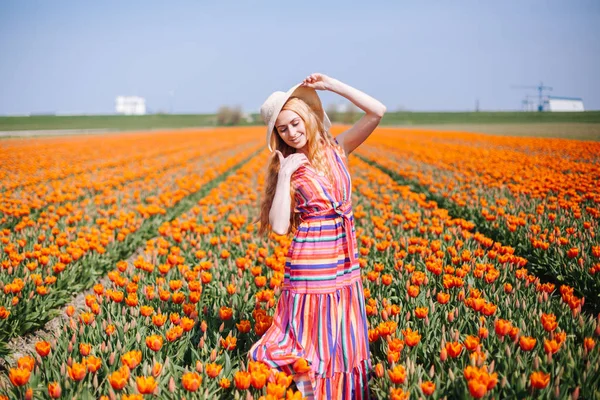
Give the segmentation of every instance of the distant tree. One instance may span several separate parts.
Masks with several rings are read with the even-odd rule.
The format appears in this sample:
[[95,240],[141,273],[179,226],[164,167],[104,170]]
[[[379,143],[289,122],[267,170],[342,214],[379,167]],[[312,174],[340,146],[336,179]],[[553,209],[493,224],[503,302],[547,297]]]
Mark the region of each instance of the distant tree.
[[332,103],[328,105],[326,109],[326,113],[331,121],[332,122],[340,122],[340,113],[338,107],[335,103]]
[[242,120],[243,116],[243,112],[241,106],[237,105],[238,106],[233,107],[231,113],[230,125],[239,125]]
[[226,106],[222,106],[218,109],[216,119],[217,125],[229,126],[233,125],[237,125],[241,122],[243,114],[240,106],[231,107],[224,105]]
[[352,103],[348,103],[345,113],[343,115],[342,121],[343,123],[352,124],[358,119],[360,113],[360,109]]
[[226,106],[222,106],[218,109],[216,118],[217,124],[218,125],[227,125],[227,124],[230,119],[231,111],[230,107]]

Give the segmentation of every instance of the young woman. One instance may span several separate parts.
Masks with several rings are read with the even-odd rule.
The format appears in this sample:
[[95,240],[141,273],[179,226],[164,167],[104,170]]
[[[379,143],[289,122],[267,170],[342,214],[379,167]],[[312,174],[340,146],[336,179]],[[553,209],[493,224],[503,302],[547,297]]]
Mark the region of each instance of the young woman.
[[[295,233],[286,260],[283,284],[271,326],[248,353],[251,360],[260,361],[294,376],[297,388],[307,399],[369,399],[368,372],[371,367],[364,296],[358,260],[357,245],[351,201],[351,181],[346,158],[376,129],[387,108],[383,104],[359,90],[323,74],[315,73],[286,92],[274,92],[261,107],[261,115],[267,125],[267,144],[274,153],[268,168],[265,192],[262,201],[259,232],[264,235],[272,229],[277,234]],[[364,111],[365,115],[349,129],[333,138],[329,131],[331,125],[315,90],[329,90],[346,98]]]

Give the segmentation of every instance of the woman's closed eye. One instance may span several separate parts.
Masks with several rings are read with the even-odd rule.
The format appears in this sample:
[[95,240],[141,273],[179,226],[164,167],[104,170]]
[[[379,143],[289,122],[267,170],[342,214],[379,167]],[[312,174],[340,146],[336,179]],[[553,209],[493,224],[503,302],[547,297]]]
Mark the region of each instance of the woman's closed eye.
[[[296,127],[298,124],[297,122],[296,124],[292,124],[292,126]],[[281,132],[285,132],[286,130],[284,127],[281,131]]]

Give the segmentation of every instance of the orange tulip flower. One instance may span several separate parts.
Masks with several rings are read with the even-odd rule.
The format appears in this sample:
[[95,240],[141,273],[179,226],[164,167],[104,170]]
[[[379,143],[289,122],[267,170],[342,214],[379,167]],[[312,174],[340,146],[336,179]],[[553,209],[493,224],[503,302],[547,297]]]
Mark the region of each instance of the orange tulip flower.
[[388,370],[388,374],[390,378],[391,381],[395,384],[403,384],[406,378],[406,371],[403,365],[396,365],[392,370]]
[[138,376],[136,379],[136,383],[138,391],[142,394],[152,394],[155,390],[157,386],[157,382],[155,381],[154,377],[150,376],[151,377]]
[[422,391],[425,396],[429,396],[432,395],[435,390],[435,383],[434,383],[430,381],[422,382],[420,386]]
[[294,370],[297,374],[301,374],[309,372],[311,368],[306,359],[302,358],[300,358],[293,364],[293,368]]
[[152,335],[145,338],[146,342],[148,348],[156,352],[160,350],[161,349],[163,344],[163,340],[162,336],[156,335]]
[[522,351],[531,351],[535,346],[537,340],[533,337],[521,336],[519,339],[519,344]]
[[458,357],[461,353],[463,348],[462,344],[458,342],[450,342],[446,343],[445,348],[447,352],[450,357],[454,358]]
[[202,378],[198,373],[194,372],[186,372],[182,377],[182,384],[184,388],[188,391],[193,392],[197,391],[200,386],[202,382]]
[[22,386],[28,383],[31,374],[31,370],[24,368],[11,368],[9,372],[9,378],[11,382],[14,386]]
[[221,320],[229,320],[231,319],[233,315],[233,311],[231,308],[224,306],[222,306],[219,310],[219,316]]
[[82,363],[73,363],[72,366],[67,366],[69,376],[75,381],[80,381],[84,379],[87,372],[87,366]]
[[250,321],[248,320],[243,320],[238,323],[236,323],[236,326],[239,332],[242,333],[247,333],[250,331],[251,327]]
[[121,390],[125,387],[127,383],[129,378],[129,374],[128,373],[126,377],[120,370],[117,370],[110,374],[108,377],[109,382],[113,389],[117,390]]
[[140,350],[133,350],[124,354],[121,358],[122,363],[128,367],[131,370],[135,368],[141,362],[142,354]]
[[249,388],[251,383],[251,375],[249,372],[241,371],[237,371],[234,376],[234,380],[236,388],[240,390],[245,390]]
[[215,378],[220,374],[223,367],[222,366],[215,363],[211,363],[206,365],[206,371],[207,375],[211,378]]
[[402,331],[402,332],[404,336],[405,342],[408,346],[412,347],[416,346],[419,342],[421,338],[421,335],[417,332],[419,331],[412,331],[411,327],[406,329]]
[[537,372],[533,372],[530,376],[530,385],[534,388],[538,389],[542,389],[548,386],[550,379],[550,375],[540,371],[535,371]]
[[46,341],[40,341],[35,344],[35,349],[38,354],[42,357],[45,357],[50,353],[51,349],[50,343]]
[[62,391],[60,384],[57,382],[52,382],[48,384],[47,388],[49,397],[54,399],[59,398],[61,397]]
[[102,360],[99,358],[92,355],[86,358],[85,359],[85,363],[89,372],[94,373],[99,370],[102,365]]

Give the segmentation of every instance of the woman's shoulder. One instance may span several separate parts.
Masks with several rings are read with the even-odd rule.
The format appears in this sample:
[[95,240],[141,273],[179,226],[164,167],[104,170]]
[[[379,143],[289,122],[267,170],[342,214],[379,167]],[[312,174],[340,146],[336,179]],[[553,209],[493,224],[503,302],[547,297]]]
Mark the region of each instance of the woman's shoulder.
[[307,174],[308,170],[307,169],[307,165],[303,164],[298,167],[291,176],[291,185],[294,189],[300,186],[305,182],[306,182],[308,178]]

